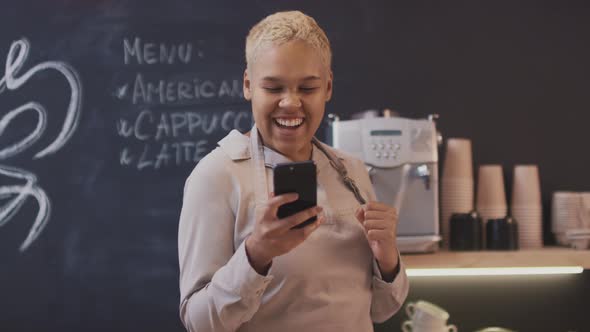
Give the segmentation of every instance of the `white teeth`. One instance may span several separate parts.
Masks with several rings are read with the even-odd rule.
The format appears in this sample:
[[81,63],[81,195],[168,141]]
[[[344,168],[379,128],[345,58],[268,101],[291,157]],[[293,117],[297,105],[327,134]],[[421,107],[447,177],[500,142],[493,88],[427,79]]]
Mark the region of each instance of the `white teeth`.
[[291,127],[295,127],[300,125],[303,121],[303,118],[287,119],[279,118],[277,118],[275,119],[277,123],[283,126]]

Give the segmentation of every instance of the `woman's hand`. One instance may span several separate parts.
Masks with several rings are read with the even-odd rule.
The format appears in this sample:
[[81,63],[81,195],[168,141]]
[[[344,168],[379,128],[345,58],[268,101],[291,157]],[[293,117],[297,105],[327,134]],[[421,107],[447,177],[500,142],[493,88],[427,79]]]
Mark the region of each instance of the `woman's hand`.
[[[280,206],[298,200],[298,194],[292,193],[275,196],[271,192],[271,196],[266,203],[261,209],[259,214],[259,218],[256,222],[252,233],[246,240],[245,246],[248,257],[253,268],[260,274],[265,275],[269,268],[273,258],[288,253],[304,241],[314,231],[325,221],[325,215],[320,215],[322,208],[317,206],[305,210],[280,220],[277,216],[277,212]],[[316,215],[318,216],[318,220],[314,223],[298,229],[290,229]]]
[[360,207],[356,212],[356,217],[363,227],[374,256],[376,258],[384,280],[392,281],[395,276],[398,263],[398,253],[396,239],[398,216],[396,209],[380,202],[368,202]]

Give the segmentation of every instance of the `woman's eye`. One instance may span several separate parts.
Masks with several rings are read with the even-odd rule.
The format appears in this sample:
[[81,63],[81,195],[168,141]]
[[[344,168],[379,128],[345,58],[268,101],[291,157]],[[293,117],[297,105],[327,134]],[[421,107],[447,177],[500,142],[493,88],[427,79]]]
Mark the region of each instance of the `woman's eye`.
[[319,88],[315,87],[300,87],[300,90],[304,92],[312,92],[316,90],[317,89]]
[[272,93],[277,93],[282,91],[282,88],[280,87],[264,87],[265,90]]

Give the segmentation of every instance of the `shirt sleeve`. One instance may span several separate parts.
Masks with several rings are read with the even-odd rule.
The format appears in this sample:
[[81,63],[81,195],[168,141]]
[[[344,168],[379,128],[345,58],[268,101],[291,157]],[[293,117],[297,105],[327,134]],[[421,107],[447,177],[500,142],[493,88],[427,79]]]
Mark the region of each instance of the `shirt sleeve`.
[[260,275],[251,267],[246,254],[244,241],[236,250],[233,240],[235,217],[231,204],[232,182],[231,172],[224,169],[223,164],[206,157],[197,166],[186,182],[179,226],[178,244],[180,273],[180,318],[187,330],[192,332],[203,331],[235,331],[245,322],[251,319],[260,306],[261,296],[273,277]]
[[387,282],[383,280],[376,259],[373,260],[372,298],[371,309],[371,317],[374,322],[381,323],[387,320],[401,308],[409,292],[409,282],[401,257],[398,256],[400,266],[399,271],[392,282]]
[[[399,271],[392,282],[387,282],[383,280],[377,261],[373,259],[372,297],[371,308],[371,319],[377,323],[382,323],[399,311],[407,297],[409,290],[409,281],[401,258],[398,254]],[[377,199],[366,168],[362,161],[358,160],[354,168],[359,176],[355,177],[359,179],[361,187],[369,201],[376,201]]]

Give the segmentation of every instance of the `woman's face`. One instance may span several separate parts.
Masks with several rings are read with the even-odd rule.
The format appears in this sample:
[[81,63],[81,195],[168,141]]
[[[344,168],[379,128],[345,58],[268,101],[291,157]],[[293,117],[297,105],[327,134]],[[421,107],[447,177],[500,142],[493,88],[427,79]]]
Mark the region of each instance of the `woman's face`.
[[325,103],[330,99],[332,91],[332,73],[322,61],[320,56],[312,47],[301,41],[291,41],[279,46],[274,45],[260,49],[256,60],[250,66],[250,72],[246,71],[244,75],[244,95],[247,100],[251,100],[254,119],[265,145],[281,153],[294,161],[300,161],[309,159],[312,147],[311,140],[321,123],[325,109]]

